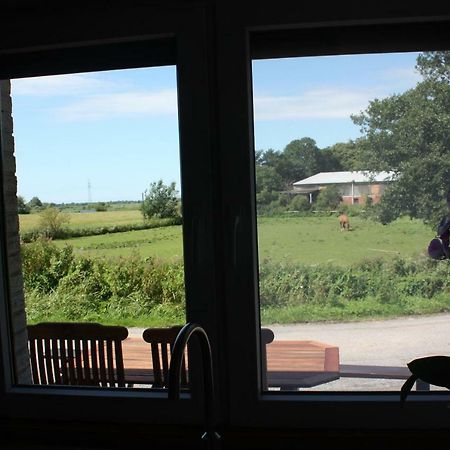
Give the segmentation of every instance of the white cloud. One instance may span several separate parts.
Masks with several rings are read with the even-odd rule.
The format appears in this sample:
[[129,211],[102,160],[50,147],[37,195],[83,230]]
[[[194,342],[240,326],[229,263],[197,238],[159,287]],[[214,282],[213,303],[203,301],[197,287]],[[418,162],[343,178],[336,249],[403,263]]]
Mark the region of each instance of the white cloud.
[[352,114],[358,113],[368,106],[369,101],[376,97],[375,91],[371,89],[365,90],[356,90],[332,88],[316,88],[296,96],[257,96],[254,101],[255,115],[256,120],[275,120],[298,119],[325,119],[348,118]]
[[422,79],[418,71],[413,67],[409,67],[407,68],[394,68],[386,70],[381,73],[381,79],[387,81],[394,83],[396,86],[400,84],[406,89],[414,87],[416,83]]
[[52,96],[69,96],[74,95],[87,94],[108,88],[114,87],[115,83],[97,78],[93,76],[82,74],[71,74],[67,75],[58,75],[39,77],[16,79],[12,80],[12,95]]
[[92,96],[60,108],[55,112],[60,119],[68,121],[93,120],[119,116],[143,114],[148,115],[173,115],[177,113],[177,97],[175,89],[151,92],[147,91],[141,92],[129,92],[98,95]]

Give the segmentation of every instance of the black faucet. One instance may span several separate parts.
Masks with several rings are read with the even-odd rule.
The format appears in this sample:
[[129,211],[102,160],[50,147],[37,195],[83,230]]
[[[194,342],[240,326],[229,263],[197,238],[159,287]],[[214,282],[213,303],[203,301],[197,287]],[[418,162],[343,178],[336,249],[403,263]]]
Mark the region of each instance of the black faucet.
[[200,325],[193,323],[187,323],[180,331],[175,341],[172,351],[169,371],[168,394],[169,399],[174,400],[178,400],[180,395],[180,379],[182,363],[185,350],[188,342],[192,335],[196,334],[200,344],[202,356],[203,379],[204,385],[204,417],[205,431],[202,436],[208,450],[217,450],[219,446],[220,435],[216,432],[215,411],[214,387],[211,346],[206,332]]

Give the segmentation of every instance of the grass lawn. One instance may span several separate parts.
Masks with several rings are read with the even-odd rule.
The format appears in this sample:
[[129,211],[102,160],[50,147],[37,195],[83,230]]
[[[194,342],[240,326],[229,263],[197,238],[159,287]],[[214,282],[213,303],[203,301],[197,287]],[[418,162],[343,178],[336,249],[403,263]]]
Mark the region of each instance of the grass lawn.
[[[339,265],[348,265],[366,258],[379,257],[390,258],[394,256],[411,257],[425,252],[434,232],[420,222],[402,219],[386,226],[370,221],[351,217],[351,231],[340,232],[337,217],[332,217],[260,218],[258,222],[259,260],[270,259],[275,261],[286,260],[294,262],[313,264],[328,263]],[[142,257],[155,256],[167,259],[182,257],[181,225],[160,228],[54,241],[58,245],[70,244],[79,252],[87,255],[111,257],[139,253]],[[114,217],[114,212],[93,213],[91,217]],[[116,213],[124,217],[133,210]],[[77,214],[81,216],[88,216],[91,214]]]

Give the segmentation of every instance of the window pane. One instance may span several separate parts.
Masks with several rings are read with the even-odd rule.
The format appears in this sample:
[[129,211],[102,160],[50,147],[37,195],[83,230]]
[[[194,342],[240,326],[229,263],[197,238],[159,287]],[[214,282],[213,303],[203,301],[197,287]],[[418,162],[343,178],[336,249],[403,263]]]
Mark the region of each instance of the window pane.
[[[264,387],[269,390],[399,390],[410,374],[406,364],[417,357],[449,354],[448,327],[450,323],[448,225],[450,198],[449,128],[450,76],[449,53],[444,52],[373,54],[291,58],[253,61],[256,192],[258,235],[260,305],[263,341]],[[440,233],[443,246],[428,252],[428,245]],[[429,389],[429,385],[418,382],[417,389]]]
[[[71,74],[11,80],[15,149],[21,262],[30,358],[19,349],[26,339],[25,331],[13,317],[16,335],[17,379],[19,383],[113,386],[165,387],[165,371],[158,380],[156,361],[152,363],[150,341],[157,339],[168,341],[160,352],[162,360],[178,329],[169,328],[185,323],[184,270],[182,244],[180,173],[178,132],[176,67],[163,67]],[[92,323],[125,328],[109,328],[86,325]],[[148,328],[154,329],[147,334],[144,342],[143,331]],[[122,373],[120,349],[123,354],[124,369]],[[41,325],[48,322],[57,322],[63,325]]]

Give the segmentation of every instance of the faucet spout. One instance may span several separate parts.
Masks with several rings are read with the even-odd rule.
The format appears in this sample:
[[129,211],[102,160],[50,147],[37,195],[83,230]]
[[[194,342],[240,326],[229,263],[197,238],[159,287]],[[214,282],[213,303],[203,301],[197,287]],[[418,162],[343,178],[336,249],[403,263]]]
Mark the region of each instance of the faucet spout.
[[209,450],[218,449],[218,443],[220,436],[215,429],[216,425],[215,420],[215,401],[213,371],[212,356],[210,341],[206,332],[201,326],[195,323],[187,323],[180,331],[175,341],[172,351],[169,371],[168,394],[169,399],[174,400],[178,400],[180,396],[180,380],[183,357],[187,344],[191,337],[195,334],[198,338],[201,347],[204,391],[204,417],[205,431],[202,436],[202,440],[206,441],[206,445]]

